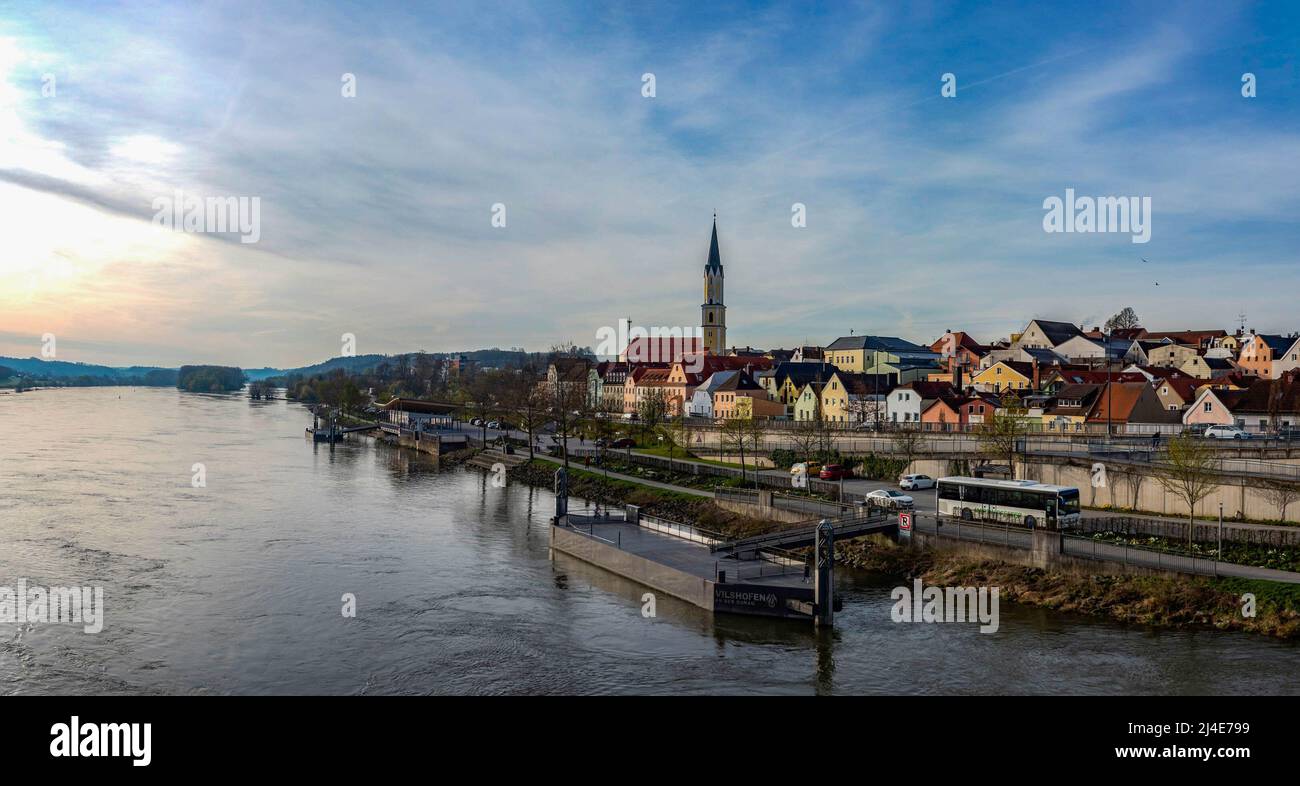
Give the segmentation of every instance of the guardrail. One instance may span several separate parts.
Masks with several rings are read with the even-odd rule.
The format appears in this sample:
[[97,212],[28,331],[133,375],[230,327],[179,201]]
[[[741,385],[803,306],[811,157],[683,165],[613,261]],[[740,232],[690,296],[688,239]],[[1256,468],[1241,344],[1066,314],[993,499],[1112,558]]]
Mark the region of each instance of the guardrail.
[[[1070,556],[1125,564],[1125,565],[1201,575],[1217,575],[1220,565],[1244,568],[1251,567],[1223,562],[1176,549],[1161,549],[1125,544],[1112,544],[1086,536],[1061,532],[1061,553]],[[1032,547],[1032,530],[1011,524],[972,522],[950,517],[915,516],[913,522],[914,531],[966,541],[1013,548],[1028,549]]]

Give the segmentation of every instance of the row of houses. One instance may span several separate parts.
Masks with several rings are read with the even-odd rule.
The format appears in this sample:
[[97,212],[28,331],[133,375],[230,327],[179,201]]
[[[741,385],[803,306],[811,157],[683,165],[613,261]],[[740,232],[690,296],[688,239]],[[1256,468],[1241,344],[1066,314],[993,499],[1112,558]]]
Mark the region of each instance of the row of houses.
[[[825,345],[772,350],[735,347],[723,354],[706,353],[684,343],[665,347],[632,347],[616,361],[595,362],[582,358],[558,358],[548,370],[548,383],[580,387],[590,407],[613,413],[638,414],[649,400],[663,403],[664,414],[717,419],[761,417],[846,423],[884,422],[944,430],[978,425],[1009,401],[1048,431],[1080,431],[1103,424],[1139,431],[1172,431],[1194,422],[1260,422],[1249,394],[1261,382],[1291,380],[1300,365],[1300,337],[1211,330],[1153,332],[1140,328],[1087,331],[1070,323],[1035,319],[1008,340],[984,345],[964,331],[949,331],[928,346],[889,336],[846,336]],[[638,358],[666,356],[665,360],[645,363]]]

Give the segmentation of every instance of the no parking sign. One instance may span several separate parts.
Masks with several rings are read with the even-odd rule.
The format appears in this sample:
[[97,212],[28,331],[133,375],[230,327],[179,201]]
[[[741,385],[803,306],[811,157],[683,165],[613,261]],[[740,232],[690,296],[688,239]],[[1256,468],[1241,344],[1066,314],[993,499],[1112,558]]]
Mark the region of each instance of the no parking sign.
[[899,512],[899,534],[905,537],[910,537],[912,530],[912,512]]

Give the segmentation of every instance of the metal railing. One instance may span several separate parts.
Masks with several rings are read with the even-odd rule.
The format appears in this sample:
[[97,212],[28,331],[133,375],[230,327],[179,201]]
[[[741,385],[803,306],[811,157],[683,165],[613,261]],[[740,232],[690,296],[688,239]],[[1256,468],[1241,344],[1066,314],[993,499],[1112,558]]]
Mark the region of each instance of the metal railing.
[[[1087,536],[1061,532],[1061,553],[1069,556],[1197,575],[1217,575],[1220,562],[1216,559],[1173,548],[1159,548],[1125,544],[1114,544]],[[1033,530],[1010,523],[990,523],[966,521],[959,518],[939,516],[916,516],[912,524],[916,531],[964,541],[1022,549],[1033,548]]]

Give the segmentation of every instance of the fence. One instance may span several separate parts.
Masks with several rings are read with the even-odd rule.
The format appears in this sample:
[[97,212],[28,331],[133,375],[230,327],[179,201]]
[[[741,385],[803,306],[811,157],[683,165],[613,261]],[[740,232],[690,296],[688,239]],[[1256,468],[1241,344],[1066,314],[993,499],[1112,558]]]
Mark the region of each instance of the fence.
[[[1109,543],[1081,535],[1061,533],[1061,553],[1073,557],[1121,563],[1126,565],[1202,575],[1216,575],[1220,566],[1229,564],[1177,549],[1164,549]],[[1032,530],[1011,524],[992,524],[964,521],[958,518],[918,516],[914,516],[913,525],[915,531],[964,541],[1022,549],[1032,548]]]
[[[1109,532],[1130,537],[1157,537],[1183,542],[1187,540],[1187,523],[1134,517],[1085,517],[1080,520],[1077,530],[1084,533],[1102,533]],[[1225,523],[1222,532],[1224,542],[1248,543],[1281,547],[1300,546],[1300,528],[1274,529],[1257,528]],[[1218,523],[1197,522],[1193,541],[1208,542],[1217,542],[1219,535]]]

